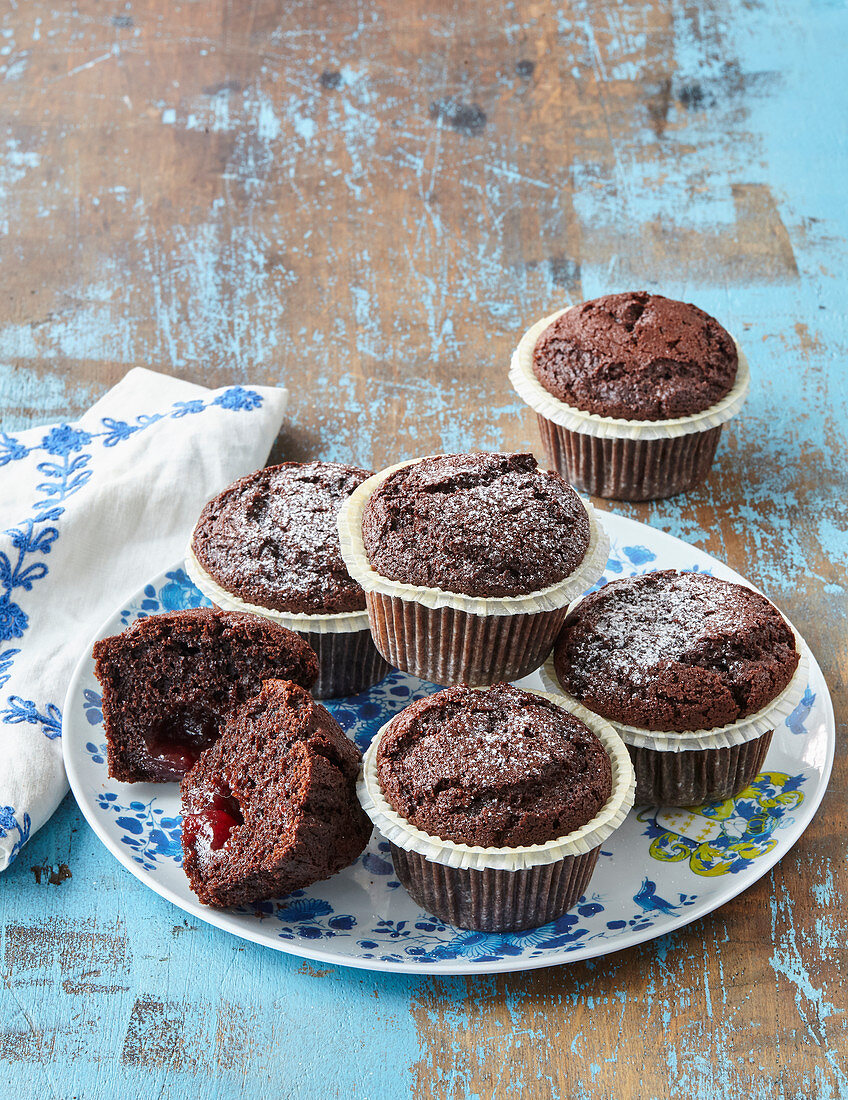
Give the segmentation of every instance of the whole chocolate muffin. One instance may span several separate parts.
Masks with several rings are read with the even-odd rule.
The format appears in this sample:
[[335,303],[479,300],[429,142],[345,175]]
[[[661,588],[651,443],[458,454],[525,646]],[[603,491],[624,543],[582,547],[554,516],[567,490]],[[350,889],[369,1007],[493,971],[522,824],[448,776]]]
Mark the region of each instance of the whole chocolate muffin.
[[738,357],[733,339],[715,319],[695,306],[642,291],[608,295],[584,303],[562,314],[541,334],[533,353],[533,367],[538,380],[551,394],[570,405],[592,414],[623,419],[649,421],[689,416],[709,408],[729,393],[736,379]]
[[95,673],[103,688],[102,704],[110,775],[123,782],[150,782],[178,780],[194,765],[201,751],[217,739],[224,722],[233,709],[258,692],[264,679],[286,678],[309,688],[319,673],[316,654],[297,634],[257,616],[199,607],[140,619],[119,635],[100,640],[94,645]]
[[404,819],[433,837],[483,847],[513,847],[546,843],[580,828],[596,816],[612,793],[611,762],[600,740],[581,720],[544,698],[501,682],[482,692],[459,685],[410,705],[392,722],[382,738],[377,755],[377,775],[385,798]]
[[270,680],[263,683],[261,692],[231,715],[219,740],[203,753],[181,784],[182,799],[184,868],[194,892],[206,904],[219,907],[241,905],[281,896],[329,877],[354,861],[366,847],[373,826],[357,800],[355,785],[362,756],[329,713],[302,688],[288,681]]
[[614,581],[582,600],[566,619],[554,651],[554,665],[561,685],[591,710],[608,719],[654,731],[708,730],[738,721],[764,708],[787,686],[800,662],[792,631],[778,610],[763,596],[743,586],[698,573],[667,570]]
[[240,479],[206,504],[195,528],[191,545],[198,562],[220,586],[246,602],[279,611],[300,614],[327,614],[363,610],[366,602],[362,589],[349,575],[341,557],[337,524],[338,507],[370,473],[357,467],[327,462],[291,463],[265,468]]
[[427,458],[390,474],[369,499],[362,516],[362,536],[370,566],[383,577],[412,585],[431,587],[476,597],[507,597],[539,591],[568,577],[583,560],[589,543],[589,523],[584,506],[572,488],[558,475],[540,470],[532,454],[475,453]]

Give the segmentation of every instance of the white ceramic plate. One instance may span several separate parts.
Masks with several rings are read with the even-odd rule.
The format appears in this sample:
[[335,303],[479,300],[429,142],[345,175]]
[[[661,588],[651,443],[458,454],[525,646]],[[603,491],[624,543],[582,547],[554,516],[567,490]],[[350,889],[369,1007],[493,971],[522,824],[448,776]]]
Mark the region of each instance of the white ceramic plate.
[[[181,869],[179,794],[177,784],[120,784],[107,776],[99,689],[88,650],[76,669],[65,704],[63,738],[65,762],[72,789],[89,823],[113,855],[149,887],[188,913],[243,938],[309,959],[375,970],[427,974],[469,974],[528,969],[595,957],[660,936],[712,911],[750,886],[788,851],[812,819],[823,796],[831,770],[834,748],[834,718],[830,697],[819,666],[813,658],[808,687],[796,711],[776,730],[763,772],[737,799],[688,811],[636,807],[620,830],[604,845],[588,893],[570,913],[552,924],[523,933],[487,934],[456,930],[425,913],[413,903],[394,876],[387,845],[376,833],[358,863],[325,882],[250,910],[217,911],[198,904]],[[605,579],[663,568],[695,569],[732,580],[744,579],[710,556],[666,534],[611,513],[601,513],[612,543]],[[364,749],[379,726],[413,699],[438,689],[396,671],[367,693],[328,704],[341,725]],[[139,616],[206,603],[179,566],[155,579],[107,620],[97,637],[115,634]],[[535,673],[525,683],[538,687]]]

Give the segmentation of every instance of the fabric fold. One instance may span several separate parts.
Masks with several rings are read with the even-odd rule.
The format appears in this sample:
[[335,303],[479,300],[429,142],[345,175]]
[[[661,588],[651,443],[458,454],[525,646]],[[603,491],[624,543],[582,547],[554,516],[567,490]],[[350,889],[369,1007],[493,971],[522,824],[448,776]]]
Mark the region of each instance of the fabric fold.
[[238,477],[263,465],[281,425],[287,398],[285,389],[235,385],[213,390],[142,368],[135,368],[77,421],[0,434],[0,778],[0,871],[10,864],[28,839],[48,820],[67,791],[61,751],[61,706],[69,678],[81,651],[113,608],[153,576],[179,561],[202,504]]

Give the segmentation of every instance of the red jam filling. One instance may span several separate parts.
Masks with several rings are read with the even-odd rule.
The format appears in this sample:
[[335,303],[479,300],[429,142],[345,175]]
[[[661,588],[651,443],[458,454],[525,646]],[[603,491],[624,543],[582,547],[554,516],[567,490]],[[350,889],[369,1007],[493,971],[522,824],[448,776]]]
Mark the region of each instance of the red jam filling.
[[202,751],[216,740],[218,735],[218,726],[213,716],[207,713],[193,713],[184,711],[166,719],[162,719],[152,724],[145,738],[150,758],[148,768],[154,781],[178,781],[193,767]]
[[183,820],[183,835],[196,846],[202,845],[214,850],[219,850],[227,841],[233,828],[244,822],[237,800],[220,792],[215,792],[210,803],[195,813],[186,815]]

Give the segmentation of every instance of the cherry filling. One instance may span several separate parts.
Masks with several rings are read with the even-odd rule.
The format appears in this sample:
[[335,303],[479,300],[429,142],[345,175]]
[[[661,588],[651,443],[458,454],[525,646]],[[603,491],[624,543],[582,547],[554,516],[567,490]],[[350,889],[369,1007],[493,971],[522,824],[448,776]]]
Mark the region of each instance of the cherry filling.
[[186,710],[155,721],[150,726],[144,738],[149,755],[148,769],[154,781],[180,780],[195,764],[202,750],[212,744],[218,737],[219,729],[216,717],[208,712],[192,712]]
[[183,820],[183,834],[195,847],[204,846],[217,851],[224,846],[233,828],[243,823],[244,819],[236,799],[217,790],[212,796],[211,802],[198,811],[185,816]]

